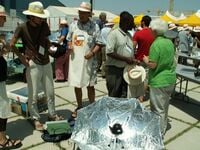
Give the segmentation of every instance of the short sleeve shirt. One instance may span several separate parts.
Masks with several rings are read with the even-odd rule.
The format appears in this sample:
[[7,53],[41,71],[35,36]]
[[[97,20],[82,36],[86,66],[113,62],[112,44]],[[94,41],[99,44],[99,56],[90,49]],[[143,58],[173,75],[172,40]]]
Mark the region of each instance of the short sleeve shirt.
[[[48,41],[49,43],[48,37],[50,34],[50,30],[47,23],[46,22],[42,23],[42,25],[38,27],[35,27],[31,26],[29,22],[26,22],[17,27],[15,31],[14,35],[17,39],[21,38],[24,46],[25,46],[25,53],[27,49],[33,51],[34,56],[33,61],[37,64],[44,65],[48,63],[49,62],[49,58],[48,45]],[[40,54],[39,51],[39,47],[41,46],[45,49],[44,54]]]
[[149,69],[149,85],[152,87],[157,87],[155,88],[162,87],[166,87],[170,85],[175,84],[176,80],[176,76],[175,69],[176,68],[174,59],[175,53],[174,45],[173,45],[172,41],[166,38],[162,37],[157,37],[150,48],[149,59],[151,61],[156,63],[157,65],[155,69]]
[[101,34],[100,34],[103,44],[106,45],[107,41],[108,34],[109,34],[112,28],[110,27],[105,27],[101,30]]
[[75,21],[71,23],[69,27],[69,31],[67,35],[67,41],[71,42],[72,40],[73,33],[78,27],[81,30],[87,31],[87,33],[93,37],[92,41],[89,41],[93,43],[91,45],[99,44],[102,45],[103,43],[100,37],[100,30],[97,24],[93,22],[90,20],[85,24],[83,24],[79,21]]
[[135,54],[135,58],[141,61],[143,61],[143,59],[144,55],[148,56],[149,54],[149,50],[151,45],[154,40],[154,37],[150,28],[145,28],[140,31],[138,31],[134,34],[133,38],[133,41],[136,41],[137,43],[138,48],[137,49]]
[[[128,57],[134,57],[133,44],[131,35],[128,33],[123,32],[120,28],[115,28],[117,29],[112,30],[109,34],[107,38],[106,53],[107,54],[112,53],[116,53],[123,56]],[[106,61],[106,65],[109,66],[115,66],[120,68],[124,68],[127,64],[126,62],[112,58],[112,57],[107,56]]]
[[66,47],[67,47],[67,42],[66,37],[68,33],[68,29],[69,28],[65,27],[63,28],[62,28],[60,32],[60,36],[64,36],[65,38],[63,41],[63,46]]
[[189,34],[188,31],[180,31],[178,35],[179,41],[179,43],[178,47],[179,45],[179,50],[183,52],[188,52],[189,51],[189,47],[190,43],[188,35]]

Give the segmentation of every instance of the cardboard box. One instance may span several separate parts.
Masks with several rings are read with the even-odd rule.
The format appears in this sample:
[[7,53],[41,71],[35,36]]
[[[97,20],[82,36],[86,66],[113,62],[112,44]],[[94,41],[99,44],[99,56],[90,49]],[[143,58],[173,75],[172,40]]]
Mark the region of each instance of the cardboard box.
[[[27,87],[21,87],[16,89],[15,89],[7,92],[8,97],[11,101],[11,108],[13,112],[19,114],[19,115],[23,115],[27,116],[29,115],[28,106],[27,101],[28,103],[28,91]],[[47,106],[47,100],[44,94],[44,92],[40,91],[38,95],[38,100],[37,100],[38,102],[37,103],[39,112],[40,112],[44,111],[48,109]]]
[[13,103],[12,101],[11,106],[12,113],[13,112],[17,114],[22,115],[23,114],[22,111],[21,105],[17,103]]

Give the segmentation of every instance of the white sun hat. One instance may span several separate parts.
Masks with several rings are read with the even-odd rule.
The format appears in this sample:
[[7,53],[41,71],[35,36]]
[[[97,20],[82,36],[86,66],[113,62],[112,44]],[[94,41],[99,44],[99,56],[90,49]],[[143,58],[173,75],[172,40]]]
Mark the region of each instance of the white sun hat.
[[79,7],[78,10],[84,12],[91,12],[91,4],[87,2],[82,2]]
[[123,73],[123,77],[126,82],[130,85],[138,85],[142,83],[142,81],[143,83],[146,77],[146,73],[145,70],[142,66],[134,65],[136,66],[132,65],[127,65],[124,69]]
[[0,7],[0,16],[6,16],[5,9],[1,4]]
[[193,31],[196,32],[200,32],[200,26],[195,26],[197,27],[194,27]]
[[61,20],[60,24],[67,25],[68,24],[66,20],[64,19],[62,20]]
[[172,30],[177,28],[177,27],[174,23],[170,23],[172,24],[169,24],[169,29],[167,30]]
[[105,26],[109,26],[114,25],[113,19],[109,19],[107,23],[105,23]]
[[189,30],[190,28],[191,27],[187,24],[184,24],[183,27],[182,31],[183,30]]
[[179,31],[177,32],[183,31],[185,29],[181,26],[178,26],[177,30]]
[[49,17],[49,11],[44,9],[43,4],[41,2],[37,1],[29,3],[29,5],[28,10],[23,11],[23,14],[31,16],[35,16],[41,18],[45,18]]

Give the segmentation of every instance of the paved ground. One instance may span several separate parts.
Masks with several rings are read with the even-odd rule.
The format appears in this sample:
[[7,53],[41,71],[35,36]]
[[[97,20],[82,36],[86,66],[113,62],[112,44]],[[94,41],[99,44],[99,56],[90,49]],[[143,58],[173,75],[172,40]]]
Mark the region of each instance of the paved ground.
[[[200,101],[199,97],[200,93],[200,85],[193,83],[189,83],[188,94],[192,103],[190,103],[183,101],[181,96],[177,96],[171,100],[169,111],[169,122],[170,126],[164,138],[164,143],[167,150],[200,150],[200,144],[199,140],[200,134]],[[52,150],[73,150],[77,149],[74,143],[70,140],[60,142],[56,144],[44,142],[41,138],[41,132],[34,131],[32,126],[27,121],[25,117],[12,113],[12,114],[8,121],[7,134],[12,138],[18,138],[22,140],[23,144],[22,150],[41,150],[45,149]],[[56,103],[56,110],[67,119],[76,106],[75,98],[73,88],[68,86],[67,82],[63,83],[55,83]],[[107,91],[105,83],[105,80],[100,77],[98,79],[98,84],[95,86],[96,90],[96,99],[100,98],[107,95]],[[11,90],[17,88],[26,86],[26,84],[22,82],[8,82],[7,86],[7,90]],[[87,101],[87,96],[86,89],[84,89],[83,96],[84,100]],[[145,107],[149,107],[149,101],[147,101],[141,104],[145,106]],[[46,111],[42,116],[43,120],[45,121],[47,117]]]

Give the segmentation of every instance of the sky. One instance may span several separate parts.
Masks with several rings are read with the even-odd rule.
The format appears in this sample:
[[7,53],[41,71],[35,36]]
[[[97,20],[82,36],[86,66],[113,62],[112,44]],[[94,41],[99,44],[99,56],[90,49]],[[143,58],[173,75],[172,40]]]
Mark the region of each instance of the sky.
[[[128,11],[132,14],[135,15],[143,13],[143,14],[156,15],[158,11],[159,10],[165,12],[169,7],[169,0],[93,0],[93,8],[97,10],[104,10],[109,11],[117,15],[121,13],[120,12],[124,11]],[[187,13],[195,12],[200,9],[200,1],[198,0],[174,0],[174,12],[178,14],[183,12]],[[62,2],[67,6],[72,7],[78,7],[82,1],[90,2],[90,0],[59,0]]]

